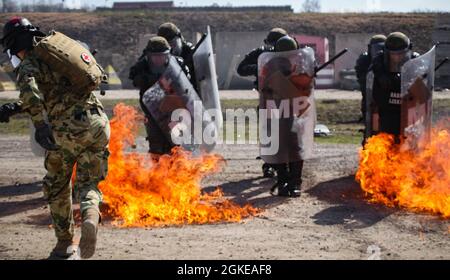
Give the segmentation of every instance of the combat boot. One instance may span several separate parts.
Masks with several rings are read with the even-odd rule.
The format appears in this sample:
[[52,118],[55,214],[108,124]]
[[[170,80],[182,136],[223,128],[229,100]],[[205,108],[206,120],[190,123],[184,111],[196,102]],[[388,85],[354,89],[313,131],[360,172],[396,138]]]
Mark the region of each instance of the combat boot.
[[292,196],[290,194],[289,187],[288,183],[283,184],[282,186],[278,187],[278,196],[284,197],[288,197]]
[[288,184],[287,188],[288,196],[293,197],[300,197],[301,193],[301,179],[299,183],[292,183]]
[[57,243],[50,254],[49,259],[67,259],[71,257],[72,255],[76,253],[76,248],[72,245],[74,245],[72,240],[71,239],[69,240],[58,240]]
[[81,258],[86,259],[90,258],[94,255],[95,251],[97,238],[98,226],[100,219],[100,215],[97,209],[92,208],[88,208],[83,212],[82,216],[81,237],[79,246],[80,250],[80,254]]
[[271,189],[270,193],[275,196],[275,191],[278,190],[278,195],[281,196],[285,196],[285,191],[287,187],[288,179],[288,174],[287,165],[285,164],[273,164],[275,165],[271,165],[276,169],[277,173],[277,182]]
[[273,167],[270,164],[264,163],[262,166],[263,177],[266,178],[271,178],[275,177],[275,171]]
[[301,187],[302,181],[301,176],[302,178],[303,161],[299,161],[297,162],[293,162],[289,163],[289,178],[287,190],[289,196],[292,197],[299,197],[301,193]]

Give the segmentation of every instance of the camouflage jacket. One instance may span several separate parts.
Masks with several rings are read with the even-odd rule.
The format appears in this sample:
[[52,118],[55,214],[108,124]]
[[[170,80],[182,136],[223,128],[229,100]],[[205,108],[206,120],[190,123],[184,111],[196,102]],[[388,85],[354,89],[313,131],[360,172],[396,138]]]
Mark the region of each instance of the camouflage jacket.
[[20,100],[18,103],[21,107],[23,111],[28,113],[35,125],[39,124],[45,121],[45,115],[47,115],[49,121],[55,129],[65,120],[69,119],[76,114],[82,113],[91,108],[97,107],[104,108],[100,102],[92,92],[74,92],[67,84],[67,79],[60,73],[53,72],[50,66],[45,63],[31,50],[26,55],[24,59],[16,70],[17,84],[20,91]]

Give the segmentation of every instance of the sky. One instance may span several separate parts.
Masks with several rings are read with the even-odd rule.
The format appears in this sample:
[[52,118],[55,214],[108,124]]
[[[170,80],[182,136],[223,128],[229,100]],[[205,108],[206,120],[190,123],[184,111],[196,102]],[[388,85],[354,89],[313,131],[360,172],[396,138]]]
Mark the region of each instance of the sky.
[[[399,12],[424,11],[441,11],[450,12],[450,0],[360,0],[320,0],[323,12],[371,12],[382,11]],[[276,5],[291,5],[296,13],[300,11],[304,0],[247,0],[243,1],[231,0],[174,0],[175,6],[210,6],[215,3],[221,6],[231,5],[236,6]],[[102,0],[98,1],[86,0],[64,0],[67,5],[73,7],[79,7],[84,4],[92,5],[94,2],[96,6],[112,6],[113,2],[124,2],[145,1],[147,0]],[[39,2],[39,0],[20,0],[16,2],[28,3]],[[59,3],[63,0],[43,0],[47,2]]]

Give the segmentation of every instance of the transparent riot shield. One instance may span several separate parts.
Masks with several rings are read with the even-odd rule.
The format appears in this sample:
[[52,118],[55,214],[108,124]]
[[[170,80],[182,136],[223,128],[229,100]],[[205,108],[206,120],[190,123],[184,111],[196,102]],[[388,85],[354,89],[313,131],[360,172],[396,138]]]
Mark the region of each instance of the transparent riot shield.
[[223,121],[219,93],[216,70],[215,62],[210,31],[209,25],[208,25],[206,36],[201,42],[193,55],[194,68],[199,91],[204,106],[206,110],[212,110],[217,111],[213,114],[218,117],[214,120],[219,131],[223,124]]
[[366,106],[365,125],[365,131],[364,138],[367,139],[374,135],[378,133],[380,129],[378,108],[374,99],[373,94],[374,74],[372,70],[367,74],[366,81],[366,101],[365,108]]
[[434,87],[435,57],[435,46],[429,51],[423,55],[407,62],[403,65],[401,75],[401,94],[402,98],[401,113],[401,131],[404,136],[412,136],[419,137],[425,133],[428,132],[431,127],[432,117],[432,99]]
[[186,149],[196,152],[209,152],[213,150],[218,138],[218,131],[211,117],[205,109],[197,93],[174,57],[171,57],[166,69],[157,82],[144,93],[142,100],[146,108],[163,132],[167,139],[170,139],[174,144],[183,146]]
[[[312,154],[316,116],[315,104],[313,95],[314,83],[314,71],[315,63],[314,52],[310,47],[286,52],[268,52],[261,55],[258,60],[259,102],[260,109],[267,111],[267,118],[260,119],[263,135],[275,136],[278,143],[278,149],[275,153],[270,147],[273,143],[264,143],[260,135],[261,158],[267,163],[273,164],[291,162],[308,159]],[[278,122],[273,126],[274,117]]]

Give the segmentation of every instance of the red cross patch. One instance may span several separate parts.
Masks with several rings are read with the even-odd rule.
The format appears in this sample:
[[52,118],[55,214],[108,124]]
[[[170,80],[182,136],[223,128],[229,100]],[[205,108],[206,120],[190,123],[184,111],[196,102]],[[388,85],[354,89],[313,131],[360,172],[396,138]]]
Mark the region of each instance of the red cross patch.
[[87,63],[89,64],[92,60],[90,56],[91,55],[89,55],[86,53],[82,53],[81,56],[82,60]]

